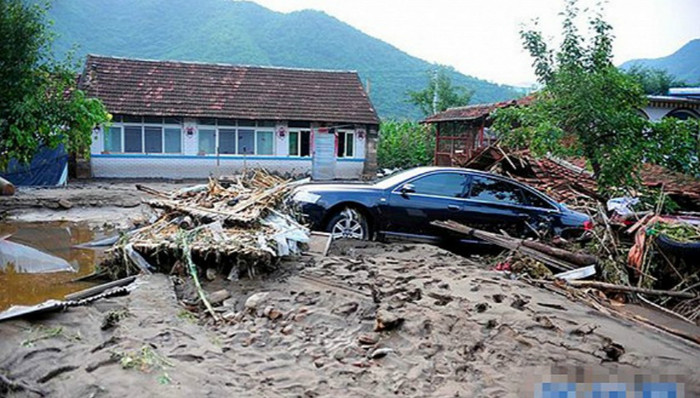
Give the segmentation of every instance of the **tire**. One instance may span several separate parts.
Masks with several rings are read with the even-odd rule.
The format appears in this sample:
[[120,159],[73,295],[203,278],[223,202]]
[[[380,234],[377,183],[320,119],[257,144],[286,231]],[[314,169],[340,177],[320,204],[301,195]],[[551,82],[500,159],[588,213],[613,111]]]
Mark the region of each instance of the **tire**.
[[358,211],[352,208],[346,208],[334,215],[327,224],[326,231],[332,234],[332,240],[343,239],[350,239],[369,240],[371,235],[370,236],[369,226],[366,218]]
[[700,258],[700,242],[696,243],[685,243],[674,240],[666,235],[662,234],[657,237],[656,242],[660,250],[666,254],[676,256],[688,260]]

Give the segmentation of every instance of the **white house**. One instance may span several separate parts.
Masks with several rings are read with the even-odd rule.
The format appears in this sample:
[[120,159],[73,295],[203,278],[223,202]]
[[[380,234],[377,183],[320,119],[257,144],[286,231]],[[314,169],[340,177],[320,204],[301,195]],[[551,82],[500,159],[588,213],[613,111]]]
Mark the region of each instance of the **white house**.
[[673,117],[684,120],[691,118],[700,119],[700,86],[693,88],[670,88],[668,95],[662,96],[652,95],[648,96],[649,103],[642,111],[645,116],[651,120],[658,120],[668,117]]
[[197,178],[234,173],[245,167],[263,167],[269,170],[298,175],[312,173],[319,178],[355,178],[376,169],[375,143],[379,120],[356,72],[261,67],[183,62],[139,60],[89,55],[79,85],[89,96],[101,99],[113,117],[111,125],[96,130],[92,141],[90,167],[93,177],[124,178]]

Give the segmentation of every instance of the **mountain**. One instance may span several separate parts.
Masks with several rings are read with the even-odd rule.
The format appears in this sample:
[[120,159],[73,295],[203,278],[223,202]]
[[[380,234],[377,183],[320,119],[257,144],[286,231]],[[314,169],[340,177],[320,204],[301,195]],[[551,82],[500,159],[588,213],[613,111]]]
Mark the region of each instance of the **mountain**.
[[636,59],[625,62],[620,67],[623,69],[627,69],[636,64],[640,64],[642,66],[665,70],[679,79],[691,85],[700,85],[700,38],[690,41],[674,53],[665,57],[650,59]]
[[[385,42],[367,35],[347,24],[322,12],[308,10],[289,13],[274,12],[255,3],[227,0],[54,0],[49,16],[54,22],[53,29],[58,35],[53,47],[58,55],[65,54],[73,45],[78,45],[76,55],[82,58],[86,53],[148,59],[194,61],[238,64],[326,69],[357,70],[365,84],[369,80],[371,98],[381,117],[397,117],[418,118],[422,116],[415,106],[406,102],[406,90],[422,90],[428,83],[428,73],[436,66],[410,55]],[[454,84],[474,90],[472,103],[495,102],[516,97],[520,94],[511,87],[495,84],[459,73],[450,68],[449,74]]]

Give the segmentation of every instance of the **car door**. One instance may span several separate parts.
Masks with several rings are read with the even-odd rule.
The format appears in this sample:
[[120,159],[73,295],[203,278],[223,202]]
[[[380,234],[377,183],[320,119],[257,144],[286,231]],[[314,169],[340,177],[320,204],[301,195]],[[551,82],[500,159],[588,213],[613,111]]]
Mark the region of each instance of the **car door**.
[[385,211],[386,221],[386,233],[390,235],[402,235],[406,237],[412,237],[433,239],[442,234],[437,227],[430,225],[431,221],[436,220],[459,219],[463,206],[463,199],[468,185],[469,177],[467,173],[455,171],[445,171],[419,176],[396,187],[389,195],[387,207]]
[[522,190],[519,186],[504,180],[484,175],[473,174],[471,180],[470,188],[463,208],[465,223],[472,227],[493,232],[503,231],[513,236],[521,236],[527,232],[526,223],[531,216],[527,210],[525,198]]

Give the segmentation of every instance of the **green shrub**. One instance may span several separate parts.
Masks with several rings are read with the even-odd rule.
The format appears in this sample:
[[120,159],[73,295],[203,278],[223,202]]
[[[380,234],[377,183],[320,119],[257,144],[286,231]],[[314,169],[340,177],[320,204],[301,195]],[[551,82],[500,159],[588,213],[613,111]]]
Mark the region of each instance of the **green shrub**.
[[406,121],[386,120],[381,123],[380,127],[377,154],[378,167],[383,168],[408,168],[433,164],[433,160],[435,139],[434,134],[430,127],[411,121]]

